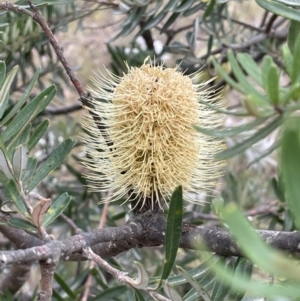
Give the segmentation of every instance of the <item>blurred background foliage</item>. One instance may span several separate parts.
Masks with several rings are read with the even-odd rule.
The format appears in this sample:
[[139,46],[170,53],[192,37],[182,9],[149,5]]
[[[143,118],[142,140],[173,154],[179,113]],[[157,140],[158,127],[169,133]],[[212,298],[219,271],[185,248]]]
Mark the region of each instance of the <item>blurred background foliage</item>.
[[[299,197],[297,185],[300,179],[299,155],[300,63],[300,16],[298,1],[286,0],[271,1],[223,0],[200,1],[190,0],[127,0],[45,1],[35,0],[34,3],[48,22],[65,54],[83,84],[87,84],[94,71],[108,69],[119,76],[128,71],[123,61],[132,66],[141,66],[147,56],[170,67],[180,64],[179,68],[189,74],[202,71],[201,80],[213,79],[211,97],[220,92],[228,101],[225,129],[210,130],[197,126],[197,130],[213,137],[226,137],[229,148],[216,156],[218,160],[228,159],[228,165],[219,190],[220,202],[204,194],[197,197],[204,202],[202,206],[188,204],[184,212],[183,220],[199,225],[221,225],[220,215],[240,242],[243,251],[249,259],[212,257],[190,250],[179,249],[174,269],[166,285],[179,293],[173,300],[217,300],[300,300],[300,282],[287,258],[266,246],[252,233],[250,228],[289,231],[299,230]],[[58,201],[55,216],[47,215],[47,231],[60,240],[76,233],[73,223],[84,232],[99,227],[99,220],[106,220],[106,226],[121,226],[131,216],[128,204],[98,205],[102,195],[87,190],[83,167],[78,162],[86,155],[80,141],[74,142],[80,131],[78,123],[82,113],[78,99],[68,78],[40,27],[26,15],[15,12],[0,11],[0,58],[3,62],[0,69],[1,95],[0,121],[1,129],[1,212],[20,212],[8,221],[9,226],[25,229],[32,234],[37,233],[38,225],[31,220],[20,196],[23,189],[32,190],[38,195]],[[88,300],[150,300],[149,296],[120,284],[108,274],[83,262],[62,262],[56,271],[53,300],[81,300],[89,274],[92,282]],[[136,272],[132,262],[137,259],[148,270],[151,285],[157,282],[156,277],[162,273],[164,262],[164,247],[134,249],[107,261],[132,275]],[[34,292],[38,284],[36,267],[33,267],[30,278],[18,293],[6,291],[3,300],[36,300]],[[1,236],[1,249],[11,249],[11,243]],[[10,1],[28,9],[27,1]],[[288,268],[284,272],[277,266],[278,261]],[[241,209],[252,225],[240,214]],[[295,259],[295,268],[300,265]]]

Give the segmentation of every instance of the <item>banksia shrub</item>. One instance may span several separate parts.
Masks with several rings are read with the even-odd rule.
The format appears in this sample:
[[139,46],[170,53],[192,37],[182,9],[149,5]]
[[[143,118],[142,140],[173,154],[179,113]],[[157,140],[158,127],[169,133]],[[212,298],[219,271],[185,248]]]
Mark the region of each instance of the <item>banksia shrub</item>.
[[[90,182],[90,188],[97,191],[112,191],[109,201],[114,201],[123,198],[132,201],[132,207],[141,209],[145,206],[152,209],[162,207],[177,186],[182,185],[185,199],[192,202],[197,202],[193,197],[195,193],[213,190],[225,162],[216,162],[213,158],[215,153],[224,149],[224,143],[221,139],[212,138],[197,132],[192,125],[200,125],[209,128],[214,128],[222,126],[224,121],[221,115],[216,113],[204,105],[199,103],[199,99],[206,100],[205,84],[193,84],[193,78],[185,75],[176,69],[144,63],[140,68],[128,67],[128,73],[122,77],[118,77],[108,72],[109,78],[105,78],[102,74],[96,76],[93,80],[92,94],[96,97],[93,103],[94,113],[102,119],[105,124],[107,132],[114,146],[108,146],[90,114],[86,113],[83,123],[85,131],[83,137],[88,153],[88,157],[84,164],[94,173],[88,175]],[[224,107],[224,102],[219,99],[209,100],[219,107]]]

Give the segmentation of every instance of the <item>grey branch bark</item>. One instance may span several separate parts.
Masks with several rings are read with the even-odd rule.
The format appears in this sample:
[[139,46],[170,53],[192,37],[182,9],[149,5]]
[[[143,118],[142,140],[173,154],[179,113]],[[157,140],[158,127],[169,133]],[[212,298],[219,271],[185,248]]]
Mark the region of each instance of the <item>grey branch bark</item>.
[[[164,244],[164,235],[166,227],[166,219],[161,213],[155,213],[147,212],[138,216],[134,216],[127,224],[121,227],[111,227],[102,229],[98,229],[88,232],[76,235],[61,241],[53,240],[44,244],[22,250],[4,251],[0,251],[0,267],[15,263],[23,263],[37,261],[42,261],[59,258],[63,260],[84,260],[81,254],[83,248],[92,247],[93,251],[104,258],[114,256],[132,248],[156,246]],[[196,226],[184,223],[180,247],[191,249],[195,249],[195,244],[199,245],[202,241],[209,247],[211,251],[221,255],[230,256],[243,256],[236,244],[227,231],[220,227]],[[258,233],[267,243],[278,249],[290,252],[297,256],[300,256],[300,233],[296,232],[288,232],[259,230]]]

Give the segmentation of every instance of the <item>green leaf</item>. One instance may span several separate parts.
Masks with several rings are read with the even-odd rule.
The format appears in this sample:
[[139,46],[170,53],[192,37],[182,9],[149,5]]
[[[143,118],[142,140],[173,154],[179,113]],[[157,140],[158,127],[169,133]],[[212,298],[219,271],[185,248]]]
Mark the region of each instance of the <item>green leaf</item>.
[[20,180],[24,171],[26,168],[28,160],[28,150],[27,146],[21,145],[15,150],[13,157],[13,165],[14,175],[16,180]]
[[43,219],[42,225],[45,227],[52,223],[65,209],[69,204],[71,200],[71,197],[67,194],[69,193],[65,192],[56,199],[50,207],[45,215]]
[[278,105],[279,101],[279,73],[278,68],[274,65],[276,64],[272,64],[269,69],[269,73],[267,75],[267,91],[270,99],[274,105]]
[[49,173],[53,171],[59,166],[60,166],[66,157],[70,152],[74,146],[76,142],[71,140],[70,138],[69,138],[59,145],[46,160],[35,174],[31,181],[26,189],[30,191],[40,183]]
[[14,149],[15,149],[21,145],[26,145],[28,142],[31,130],[32,124],[31,126],[31,122],[26,128],[22,130],[22,132],[17,138],[13,140],[8,144],[7,148],[9,151],[9,153],[12,153]]
[[145,300],[140,292],[136,289],[135,290],[135,300],[138,301],[145,301]]
[[300,277],[299,268],[294,265],[296,264],[285,255],[267,245],[252,227],[248,220],[237,207],[235,203],[229,203],[222,211],[221,215],[223,220],[228,226],[231,233],[236,239],[240,249],[247,258],[260,267],[275,275],[286,278],[292,281],[300,282]]
[[208,294],[194,278],[186,271],[182,268],[182,267],[178,266],[177,267],[186,279],[187,279],[188,283],[192,285],[198,293],[201,298],[205,301],[211,301]]
[[160,32],[160,34],[165,33],[167,30],[175,21],[180,14],[181,13],[173,13],[165,23],[161,29]]
[[0,61],[0,89],[1,89],[5,80],[6,76],[6,66],[4,61]]
[[[211,266],[212,270],[218,275],[218,279],[222,279],[222,281],[227,282],[230,287],[237,291],[241,292],[248,291],[255,295],[267,297],[272,297],[285,296],[298,297],[300,293],[300,288],[298,284],[285,286],[276,284],[271,286],[267,283],[262,283],[262,281],[250,281],[248,276],[244,277],[239,273],[234,273],[234,275],[230,272],[226,271],[223,264],[217,263]],[[201,254],[204,258],[208,256],[204,253]],[[253,250],[252,242],[251,241],[251,248],[247,248]],[[259,253],[256,255],[259,256]],[[253,251],[256,252],[256,250]],[[210,261],[210,259],[207,260]]]
[[37,232],[37,228],[32,224],[28,221],[18,218],[10,218],[8,221],[8,225],[12,226],[13,227],[22,229],[28,232],[38,233]]
[[22,182],[24,183],[30,180],[36,169],[37,165],[38,162],[36,158],[30,157],[29,156],[28,162],[26,168],[23,173],[22,178]]
[[[230,287],[227,282],[217,278],[215,282],[212,290],[211,297],[213,301],[221,301],[225,300],[226,297],[230,291],[231,288]],[[224,265],[224,269],[227,273],[231,274],[229,273],[233,274],[233,266],[234,264],[231,259],[227,260],[226,261]]]
[[56,281],[61,287],[69,296],[70,297],[74,300],[76,298],[76,294],[73,291],[69,286],[63,279],[59,274],[55,273],[54,274],[54,278]]
[[173,301],[183,301],[183,300],[179,294],[174,287],[167,283],[169,282],[165,281],[164,282],[163,287],[165,292],[169,298]]
[[163,11],[170,12],[168,11],[172,12],[175,8],[177,5],[179,1],[180,0],[170,0],[170,2],[169,0],[167,4],[163,9]]
[[300,75],[300,38],[300,33],[299,33],[295,42],[294,49],[293,58],[293,62],[292,75],[291,77],[292,83],[296,83],[299,79]]
[[33,148],[34,148],[46,131],[49,125],[49,120],[46,119],[36,128],[31,137],[28,143],[28,148],[30,152]]
[[300,179],[300,162],[299,158],[300,150],[300,118],[290,118],[286,123],[284,127],[282,142],[281,161],[281,168],[283,176],[284,185],[286,192],[286,199],[288,203],[296,225],[299,230],[300,228],[300,198],[299,200],[300,192],[300,186],[297,179]]
[[249,116],[249,114],[250,113],[246,112],[230,111],[221,109],[216,106],[213,105],[207,101],[206,101],[199,99],[199,103],[203,104],[209,108],[217,112],[228,115],[239,116]]
[[273,13],[277,15],[279,15],[291,20],[300,21],[300,17],[299,10],[294,9],[285,5],[275,1],[265,0],[256,0],[257,4],[264,8],[264,9]]
[[125,285],[118,285],[120,286],[115,286],[102,291],[102,292],[89,300],[90,301],[96,301],[111,300],[114,298],[116,298],[123,294],[127,289],[127,286]]
[[152,28],[162,21],[165,16],[167,13],[163,11],[162,11],[156,16],[150,17],[146,23],[144,24],[143,29],[143,30],[147,30]]
[[[236,275],[240,275],[244,278],[242,279],[249,279],[249,281],[250,281],[253,269],[253,264],[248,259],[242,258],[238,258],[236,267],[235,268],[235,273]],[[235,290],[231,288],[228,295],[228,300],[235,301],[241,301],[241,300],[245,294],[246,290],[240,292]]]
[[288,46],[291,51],[291,53],[294,53],[294,48],[297,38],[298,35],[300,31],[300,22],[298,21],[291,20],[289,28],[287,40],[288,42]]
[[16,134],[15,139],[22,133],[22,129],[24,129],[36,115],[40,113],[50,102],[53,98],[56,92],[54,84],[46,89],[37,96],[23,108],[20,112],[7,127],[5,131],[3,132],[2,137],[3,141],[7,140]]
[[182,187],[180,186],[175,189],[172,195],[169,207],[166,230],[165,243],[165,261],[160,283],[161,284],[163,280],[167,279],[173,267],[175,260],[181,237],[182,231],[182,226],[183,204]]
[[195,1],[193,0],[184,0],[177,8],[172,11],[175,12],[180,12],[180,13],[185,11],[192,6],[192,3],[193,5]]
[[21,197],[18,189],[14,181],[12,180],[10,180],[5,186],[6,190],[7,190],[12,201],[18,209],[24,216],[29,217],[29,215],[23,201]]
[[235,76],[241,84],[243,88],[243,89],[247,94],[251,94],[257,98],[257,100],[260,100],[260,105],[263,109],[265,107],[267,102],[267,98],[254,87],[253,86],[248,80],[243,72],[239,66],[234,56],[233,51],[229,50],[227,54],[232,70]]
[[287,73],[291,78],[293,71],[293,57],[291,52],[288,46],[287,45],[283,45],[282,47],[282,51],[284,62],[285,68]]
[[242,86],[234,80],[223,70],[222,66],[218,64],[214,57],[212,57],[211,60],[216,70],[225,81],[235,89],[244,94],[246,94],[246,92]]
[[253,59],[248,53],[238,53],[237,55],[237,59],[239,63],[251,78],[257,83],[262,86],[262,73],[260,68]]
[[30,94],[37,79],[40,73],[40,69],[38,69],[35,73],[29,85],[26,89],[20,100],[15,104],[13,108],[5,117],[0,123],[0,126],[4,125],[17,111],[23,104],[26,101]]
[[234,156],[248,149],[250,146],[259,141],[268,135],[278,127],[282,122],[282,116],[280,116],[276,118],[266,126],[263,128],[257,131],[254,135],[240,143],[230,148],[216,154],[215,159],[218,160],[224,160]]
[[221,138],[234,136],[244,132],[246,131],[253,130],[256,126],[260,125],[266,121],[268,119],[264,118],[258,118],[253,121],[243,125],[231,128],[228,128],[224,130],[220,131],[221,130],[210,129],[203,127],[195,125],[194,126],[194,127],[197,131],[210,136],[217,137]]
[[203,20],[211,14],[216,3],[216,0],[211,0],[205,11],[202,20],[203,18]]
[[191,8],[187,10],[183,13],[183,17],[184,15],[185,17],[193,14],[197,12],[201,9],[205,7],[207,4],[204,2],[199,2],[201,3],[197,4]]
[[258,162],[262,159],[268,156],[274,151],[279,148],[280,144],[281,146],[281,142],[282,141],[278,140],[276,141],[267,149],[263,152],[256,158],[247,165],[247,168],[254,164]]
[[[12,69],[8,74],[3,85],[2,86],[0,92],[0,119],[1,119],[4,113],[8,102],[9,96],[9,90],[14,79],[16,75],[18,70],[18,66],[16,66],[12,68]],[[2,72],[4,71],[2,66]]]
[[14,177],[12,173],[11,168],[10,169],[11,164],[9,160],[8,156],[5,151],[6,150],[0,149],[0,170],[3,175],[5,175],[6,179],[5,183],[7,180],[8,179],[13,179]]

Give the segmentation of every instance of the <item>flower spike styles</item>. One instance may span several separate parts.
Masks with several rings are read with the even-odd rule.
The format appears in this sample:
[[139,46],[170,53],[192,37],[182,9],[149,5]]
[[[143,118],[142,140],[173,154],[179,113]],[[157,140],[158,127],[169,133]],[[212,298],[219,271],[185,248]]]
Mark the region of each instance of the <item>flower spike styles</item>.
[[82,124],[85,131],[83,138],[89,155],[84,163],[92,172],[88,177],[90,181],[90,188],[95,191],[111,191],[110,201],[115,201],[121,198],[132,202],[132,209],[141,210],[163,208],[174,190],[178,185],[182,185],[185,199],[191,202],[198,203],[192,196],[204,191],[212,192],[225,164],[224,160],[217,162],[213,159],[215,153],[226,148],[223,140],[206,136],[196,131],[192,125],[199,125],[209,128],[223,127],[224,118],[204,105],[199,103],[199,99],[205,100],[223,108],[225,102],[219,98],[207,100],[208,91],[203,90],[208,83],[193,85],[193,77],[186,76],[175,68],[168,68],[145,63],[139,68],[128,66],[128,73],[121,77],[116,76],[108,71],[109,79],[100,74],[93,78],[93,86],[92,93],[96,98],[93,102],[95,112],[105,123],[110,138],[113,143],[113,147],[107,146],[93,118],[87,112]]

